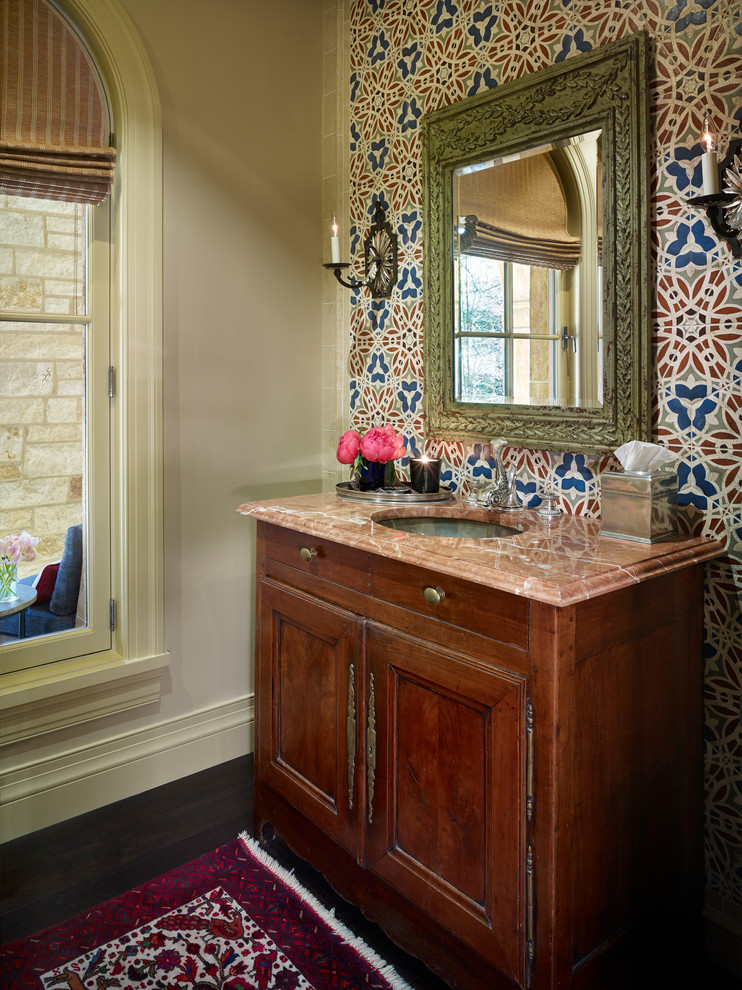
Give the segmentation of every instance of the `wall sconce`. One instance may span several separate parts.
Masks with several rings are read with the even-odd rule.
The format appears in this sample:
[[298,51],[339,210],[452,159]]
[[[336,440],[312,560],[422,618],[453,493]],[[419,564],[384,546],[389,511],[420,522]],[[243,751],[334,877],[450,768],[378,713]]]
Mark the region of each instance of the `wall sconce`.
[[[742,179],[742,165],[738,156],[742,151],[742,139],[735,139],[730,144],[728,153],[721,163],[717,164],[716,136],[710,116],[706,112],[700,138],[703,151],[701,158],[703,182],[702,195],[688,199],[689,204],[704,208],[712,227],[718,236],[728,241],[734,257],[742,256]],[[720,191],[720,176],[723,183],[723,191]]]
[[332,269],[337,281],[346,288],[355,289],[366,287],[370,288],[372,298],[390,298],[398,277],[398,237],[387,221],[385,211],[377,199],[369,232],[364,242],[364,256],[366,277],[362,280],[345,280],[340,273],[351,266],[349,262],[341,262],[337,224],[333,218],[331,243],[332,247],[332,262],[323,264],[326,269]]

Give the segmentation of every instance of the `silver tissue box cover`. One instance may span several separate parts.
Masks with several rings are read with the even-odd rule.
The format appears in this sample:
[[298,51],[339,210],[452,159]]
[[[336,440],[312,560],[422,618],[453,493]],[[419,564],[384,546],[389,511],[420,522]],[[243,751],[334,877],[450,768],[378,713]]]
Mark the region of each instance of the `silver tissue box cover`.
[[678,482],[676,473],[667,471],[651,473],[617,471],[602,473],[601,478],[601,535],[652,543],[671,538],[677,534],[677,502]]

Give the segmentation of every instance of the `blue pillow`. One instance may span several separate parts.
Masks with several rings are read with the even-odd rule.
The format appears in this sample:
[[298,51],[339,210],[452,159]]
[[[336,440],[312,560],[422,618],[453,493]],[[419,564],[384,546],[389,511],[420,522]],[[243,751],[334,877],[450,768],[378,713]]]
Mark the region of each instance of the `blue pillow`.
[[48,607],[54,615],[63,616],[76,612],[78,600],[82,568],[82,523],[69,528],[66,535],[63,556],[61,561],[53,594]]

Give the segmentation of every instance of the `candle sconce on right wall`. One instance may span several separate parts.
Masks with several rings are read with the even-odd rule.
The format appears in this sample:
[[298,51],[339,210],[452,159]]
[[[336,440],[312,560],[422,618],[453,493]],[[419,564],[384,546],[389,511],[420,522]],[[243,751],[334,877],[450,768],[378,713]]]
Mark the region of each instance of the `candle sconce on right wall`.
[[[701,136],[701,144],[706,149],[702,156],[703,178],[703,194],[687,200],[690,204],[705,209],[711,225],[718,236],[728,241],[732,253],[736,258],[742,255],[742,138],[733,140],[730,144],[728,154],[717,167],[716,163],[715,136],[707,115],[704,121],[704,129]],[[723,189],[719,190],[720,178]]]

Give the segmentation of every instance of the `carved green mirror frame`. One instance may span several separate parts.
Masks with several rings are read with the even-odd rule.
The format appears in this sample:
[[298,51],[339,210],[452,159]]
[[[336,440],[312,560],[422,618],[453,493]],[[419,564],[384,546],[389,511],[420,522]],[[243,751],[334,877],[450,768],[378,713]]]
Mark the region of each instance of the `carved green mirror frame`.
[[[428,115],[424,121],[425,323],[425,396],[426,434],[435,439],[456,440],[502,436],[513,446],[598,454],[610,452],[630,439],[649,439],[649,294],[649,138],[647,82],[647,38],[641,33],[578,56]],[[453,335],[453,171],[469,164],[506,156],[596,129],[602,129],[603,315],[603,403],[601,408],[461,403],[454,400],[452,377]]]

